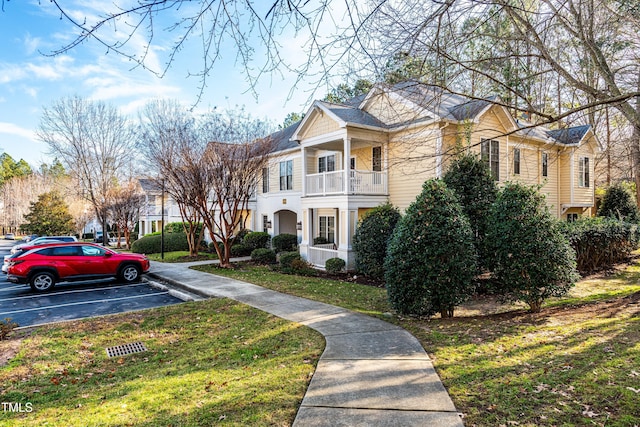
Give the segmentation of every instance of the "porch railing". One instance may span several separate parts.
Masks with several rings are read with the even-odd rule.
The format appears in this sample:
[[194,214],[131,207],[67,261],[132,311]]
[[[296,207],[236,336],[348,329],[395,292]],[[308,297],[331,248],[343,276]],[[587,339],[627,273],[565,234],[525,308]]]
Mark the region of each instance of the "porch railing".
[[336,171],[313,174],[309,174],[305,176],[306,183],[305,195],[309,196],[318,195],[345,194],[365,194],[382,195],[387,194],[388,190],[387,172],[380,172],[352,170],[346,187],[345,185],[343,171]]
[[306,175],[306,191],[308,195],[317,195],[338,194],[343,192],[343,181],[344,176],[342,171],[335,171],[331,172],[327,172],[315,174]]
[[323,245],[319,245],[313,246],[308,247],[307,258],[308,256],[308,262],[316,266],[324,267],[327,260],[338,256],[338,251],[334,249],[334,244],[327,244]]

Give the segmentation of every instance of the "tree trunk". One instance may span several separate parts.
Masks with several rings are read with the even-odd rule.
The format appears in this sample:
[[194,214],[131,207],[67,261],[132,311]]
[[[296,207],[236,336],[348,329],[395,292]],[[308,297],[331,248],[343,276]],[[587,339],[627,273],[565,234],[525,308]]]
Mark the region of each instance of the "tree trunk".
[[541,311],[543,300],[539,299],[528,301],[527,302],[530,307],[530,312],[533,313],[538,313]]

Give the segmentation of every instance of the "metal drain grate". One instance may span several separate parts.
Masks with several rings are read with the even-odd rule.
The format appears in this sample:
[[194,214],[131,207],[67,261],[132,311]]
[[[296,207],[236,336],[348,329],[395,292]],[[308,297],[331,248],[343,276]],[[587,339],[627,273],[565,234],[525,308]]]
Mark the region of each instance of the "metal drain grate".
[[121,356],[148,351],[142,342],[134,342],[136,343],[131,343],[112,347],[106,348],[107,355],[111,358],[112,357]]

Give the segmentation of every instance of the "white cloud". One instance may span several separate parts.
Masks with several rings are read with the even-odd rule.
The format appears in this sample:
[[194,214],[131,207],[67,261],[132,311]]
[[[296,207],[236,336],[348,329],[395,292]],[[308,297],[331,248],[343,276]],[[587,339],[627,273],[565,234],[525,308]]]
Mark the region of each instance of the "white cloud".
[[2,64],[0,67],[0,84],[4,84],[13,82],[24,78],[27,74],[23,68],[13,64]]
[[23,138],[32,139],[34,138],[34,133],[31,129],[27,129],[16,125],[12,123],[0,122],[0,133],[8,134],[18,136]]
[[37,37],[33,37],[29,34],[25,35],[24,44],[27,54],[31,55],[32,54],[38,51],[39,48],[41,44],[41,38]]

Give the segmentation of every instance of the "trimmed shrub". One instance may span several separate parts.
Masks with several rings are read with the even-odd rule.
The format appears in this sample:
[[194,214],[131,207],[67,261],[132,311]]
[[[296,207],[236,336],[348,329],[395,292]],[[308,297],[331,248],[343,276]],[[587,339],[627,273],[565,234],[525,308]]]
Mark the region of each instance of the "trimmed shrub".
[[265,232],[249,232],[242,241],[242,244],[248,247],[252,251],[256,249],[263,248],[268,248],[270,241],[270,235]]
[[[184,229],[183,224],[182,222],[171,222],[173,223],[168,223],[164,228],[165,232],[170,233],[184,233]],[[196,230],[196,234],[200,233],[202,230],[204,226],[202,223],[197,223],[195,224]],[[188,226],[190,225],[186,224],[188,228]]]
[[291,261],[290,267],[286,269],[282,269],[282,271],[288,274],[294,274],[304,276],[308,276],[312,277],[318,275],[318,271],[308,262],[301,258],[299,258]]
[[623,221],[636,223],[640,221],[640,212],[632,194],[619,183],[608,188],[606,191],[599,209],[597,215],[603,217],[607,217],[617,219]]
[[536,188],[517,183],[507,183],[500,192],[490,212],[490,227],[487,233],[487,246],[492,251],[491,265],[493,278],[497,280],[498,292],[505,299],[522,301],[529,305],[531,312],[539,312],[542,304],[548,297],[565,295],[579,277],[576,271],[576,256],[567,239],[560,229],[558,221],[550,214],[543,195],[538,192]]
[[336,258],[331,258],[326,261],[325,266],[326,271],[333,274],[341,272],[345,267],[346,265],[345,261],[341,258],[335,257]]
[[246,236],[248,234],[252,232],[251,230],[247,228],[242,228],[235,236],[235,240],[233,241],[237,244],[241,244]]
[[470,223],[475,240],[475,244],[479,258],[478,266],[482,269],[486,267],[486,260],[492,255],[487,252],[484,242],[488,224],[488,214],[497,196],[498,190],[496,183],[488,167],[477,155],[466,154],[459,157],[452,162],[443,177],[447,187],[453,190],[456,194]]
[[355,269],[361,274],[379,279],[383,279],[384,275],[384,260],[386,255],[388,243],[393,233],[395,227],[401,216],[397,208],[388,203],[375,208],[365,213],[356,230],[353,240],[353,246],[356,256]]
[[251,253],[251,259],[255,262],[261,264],[274,264],[276,261],[276,254],[273,250],[265,248],[256,248]]
[[233,257],[240,257],[247,256],[251,255],[252,251],[252,248],[243,244],[235,244],[233,245],[232,245],[230,250],[232,258]]
[[477,255],[473,242],[473,236],[470,225],[454,192],[446,187],[442,180],[429,180],[424,183],[422,191],[397,224],[389,245],[385,263],[385,277],[389,300],[394,309],[403,314],[422,315],[432,315],[440,312],[443,317],[453,317],[454,308],[469,298],[474,290],[473,280],[476,270]]
[[274,249],[277,253],[291,251],[295,251],[297,247],[298,243],[298,239],[297,235],[284,233],[273,237],[272,240],[272,245]]
[[562,230],[576,253],[577,268],[580,273],[584,274],[610,267],[614,264],[627,260],[632,252],[638,248],[640,231],[638,225],[609,218],[599,217],[595,218],[582,218],[573,222],[563,222]]
[[[161,253],[161,235],[157,234],[146,235],[132,243],[131,248],[132,252],[137,253],[149,254],[152,253]],[[181,251],[188,251],[189,249],[187,239],[185,233],[166,233],[164,237],[164,252]]]
[[292,251],[290,252],[281,252],[279,255],[279,261],[281,268],[290,268],[291,266],[292,261],[297,259],[301,259],[301,258],[300,254],[296,251]]

